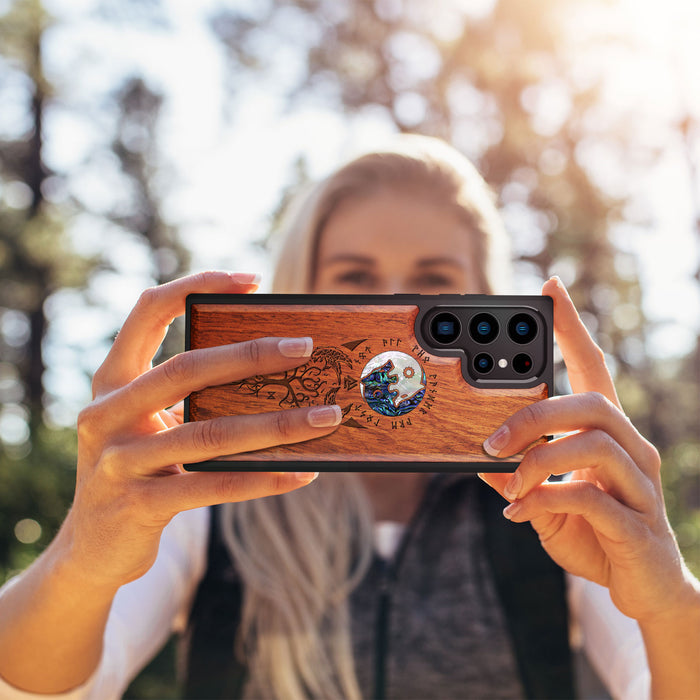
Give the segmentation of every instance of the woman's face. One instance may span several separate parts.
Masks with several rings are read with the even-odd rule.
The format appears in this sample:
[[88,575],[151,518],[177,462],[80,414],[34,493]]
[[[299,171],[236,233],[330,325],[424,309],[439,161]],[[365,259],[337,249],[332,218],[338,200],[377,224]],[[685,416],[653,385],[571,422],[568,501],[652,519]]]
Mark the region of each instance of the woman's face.
[[471,244],[470,232],[454,213],[411,191],[406,192],[387,190],[366,197],[351,198],[341,203],[330,217],[320,236],[317,273],[313,291],[317,293],[372,293],[379,294],[402,293],[480,293],[485,291],[477,287],[476,263]]

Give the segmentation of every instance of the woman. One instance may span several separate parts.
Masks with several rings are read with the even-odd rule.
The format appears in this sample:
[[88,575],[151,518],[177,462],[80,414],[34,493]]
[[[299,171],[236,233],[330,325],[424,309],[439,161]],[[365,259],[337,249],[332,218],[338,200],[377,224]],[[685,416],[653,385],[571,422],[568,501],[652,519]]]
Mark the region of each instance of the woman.
[[[547,675],[548,657],[531,679],[521,661],[528,647],[520,641],[511,597],[500,595],[502,581],[489,557],[493,531],[486,487],[467,475],[448,483],[424,474],[323,475],[312,485],[281,497],[255,498],[290,491],[313,480],[314,474],[181,473],[181,462],[313,438],[333,431],[341,418],[335,407],[295,409],[276,416],[233,417],[186,426],[167,408],[195,389],[303,364],[311,349],[306,339],[272,339],[181,355],[152,370],[149,364],[170,320],[181,312],[187,292],[254,291],[254,278],[210,272],[147,291],[138,302],[94,380],[95,401],[80,415],[78,476],[75,503],[56,539],[38,561],[0,596],[0,675],[14,686],[46,694],[85,685],[67,697],[114,697],[167,636],[177,615],[190,615],[189,677],[193,695],[203,693],[208,668],[221,696],[346,697],[376,694],[421,697],[426,679],[432,696],[522,697]],[[601,353],[589,337],[561,285],[551,279],[542,290],[554,298],[555,330],[575,395],[551,399],[513,416],[486,441],[485,450],[501,458],[515,453],[541,435],[571,433],[529,452],[514,475],[484,475],[483,479],[511,501],[504,515],[516,522],[530,521],[550,556],[568,571],[606,586],[620,611],[638,620],[651,672],[654,697],[700,696],[700,586],[684,567],[664,512],[657,453],[623,416]],[[277,291],[354,292],[498,292],[497,264],[504,262],[500,226],[486,187],[470,165],[442,143],[413,137],[390,151],[355,161],[320,185],[294,217],[276,275]],[[395,627],[378,627],[389,638],[378,664],[367,612],[385,581],[377,573],[399,560],[413,566],[404,599],[393,598]],[[446,544],[421,517],[425,511],[437,519],[445,508],[430,508],[437,498],[452,504],[447,541],[469,546],[453,569],[428,556]],[[611,675],[612,691],[636,698],[646,675]],[[210,515],[204,508],[175,517],[157,550],[162,529],[180,510],[256,498],[219,509],[206,546]],[[613,622],[598,641],[614,645],[627,620],[616,621],[608,599],[602,598],[600,611]],[[442,638],[471,644],[461,664],[437,644]],[[574,480],[545,485],[548,475],[574,470]],[[223,676],[216,655],[241,668]],[[548,571],[542,578],[548,587],[557,575]],[[372,557],[374,536],[382,561]],[[544,620],[551,612],[543,606],[536,610]],[[523,589],[531,577],[520,571]],[[411,648],[397,646],[408,635]]]

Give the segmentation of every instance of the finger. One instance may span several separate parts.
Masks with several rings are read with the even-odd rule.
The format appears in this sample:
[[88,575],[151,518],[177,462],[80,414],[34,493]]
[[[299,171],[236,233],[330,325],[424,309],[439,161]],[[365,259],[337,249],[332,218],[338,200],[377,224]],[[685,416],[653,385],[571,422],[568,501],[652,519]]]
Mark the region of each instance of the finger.
[[241,293],[253,291],[257,288],[258,276],[246,273],[217,272],[200,273],[179,279],[144,291],[126,320],[103,364],[97,371],[93,380],[93,395],[98,396],[126,384],[150,368],[152,359],[161,343],[170,323],[185,312],[185,298],[192,293]]
[[553,529],[549,531],[544,525],[553,522],[547,515],[577,515],[585,519],[597,533],[601,545],[605,548],[607,539],[611,543],[630,542],[639,526],[635,524],[635,513],[587,480],[543,484],[523,498],[516,501],[504,509],[504,516],[515,522],[531,521],[544,543],[557,533]]
[[150,502],[161,517],[167,519],[181,511],[228,502],[237,502],[284,493],[308,484],[319,475],[315,472],[185,472],[146,482],[143,487],[150,497]]
[[599,429],[609,434],[622,448],[648,477],[654,476],[658,471],[660,464],[657,451],[640,434],[624,414],[603,395],[593,392],[551,398],[531,404],[519,410],[506,420],[484,443],[484,450],[492,456],[504,457],[516,454],[541,437],[547,435],[561,434],[582,430]]
[[598,429],[593,429],[567,436],[533,448],[527,452],[521,463],[504,488],[504,496],[510,500],[523,498],[536,487],[543,483],[552,474],[563,474],[571,471],[586,470],[604,491],[625,505],[640,512],[644,512],[653,507],[655,501],[653,488],[647,477],[643,475],[631,458],[609,434]]
[[603,352],[591,337],[572,302],[566,289],[558,276],[547,281],[542,288],[542,294],[552,297],[554,304],[554,332],[565,363],[572,390],[576,393],[594,391],[601,393],[619,408],[620,404],[609,370],[606,365]]
[[176,408],[160,411],[158,414],[165,427],[169,428],[178,426],[184,422],[183,415],[183,402],[180,402]]
[[511,478],[511,473],[487,472],[480,472],[476,475],[483,481],[500,494],[505,500],[505,487]]
[[[573,516],[567,513],[554,513],[543,510],[536,511],[535,506],[531,504],[532,508],[530,524],[537,533],[544,550],[564,569],[572,574],[582,576],[605,586],[609,572],[609,563],[607,555],[601,544],[602,537],[586,519],[577,515]],[[523,510],[517,511],[520,501],[512,508],[508,507],[504,508],[504,516],[515,522],[522,520],[526,514]],[[571,542],[577,543],[572,547]]]
[[[146,475],[158,473],[173,464],[193,463],[262,449],[278,445],[295,443],[324,436],[334,431],[340,422],[343,413],[338,405],[328,405],[305,408],[280,410],[269,413],[222,417],[214,419],[188,423],[112,447],[102,464],[103,468],[113,471],[123,471],[126,465],[133,465],[131,472]],[[232,462],[231,468],[236,469],[236,463]]]
[[310,356],[313,349],[312,338],[261,338],[239,343],[189,351],[175,356],[143,374],[124,387],[112,393],[105,402],[102,410],[109,411],[113,424],[122,416],[123,421],[131,421],[135,411],[143,415],[150,415],[179,401],[193,392],[209,386],[216,386],[253,376],[282,372],[300,365]]
[[178,425],[184,422],[184,401],[179,401],[165,412],[171,417],[167,424],[173,426]]

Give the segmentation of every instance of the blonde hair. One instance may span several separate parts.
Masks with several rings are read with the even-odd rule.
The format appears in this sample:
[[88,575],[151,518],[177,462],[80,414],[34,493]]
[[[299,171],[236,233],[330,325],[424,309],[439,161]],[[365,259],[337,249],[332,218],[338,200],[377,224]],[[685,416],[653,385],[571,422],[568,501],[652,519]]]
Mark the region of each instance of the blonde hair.
[[484,293],[502,292],[509,281],[509,246],[501,218],[496,209],[494,194],[468,159],[444,142],[430,137],[403,134],[394,138],[394,144],[385,150],[371,152],[348,163],[293,202],[281,224],[283,239],[277,255],[272,290],[279,293],[312,292],[317,269],[317,256],[321,234],[327,222],[341,202],[374,194],[383,189],[411,190],[452,211],[469,231],[478,274],[477,286]]
[[372,518],[369,504],[359,481],[354,474],[323,473],[313,483],[299,490],[279,496],[226,505],[222,508],[220,525],[225,543],[243,583],[243,610],[236,653],[243,659],[249,673],[245,697],[299,700],[311,698],[360,700],[361,696],[355,673],[347,596],[368,568],[372,554]]
[[[357,699],[361,697],[354,666],[348,607],[348,594],[365,573],[372,556],[373,524],[367,496],[355,474],[324,473],[311,485],[285,495],[223,506],[220,524],[224,540],[242,580],[244,592],[237,653],[243,656],[249,672],[247,696],[300,700],[307,698]],[[319,184],[291,209],[284,221],[285,236],[274,274],[273,292],[311,292],[316,273],[319,238],[327,221],[341,202],[349,198],[367,196],[383,188],[419,190],[441,206],[452,208],[470,233],[480,278],[477,285],[486,294],[505,279],[504,265],[507,261],[504,231],[491,192],[469,161],[442,141],[418,136],[401,136],[392,148],[355,159]]]

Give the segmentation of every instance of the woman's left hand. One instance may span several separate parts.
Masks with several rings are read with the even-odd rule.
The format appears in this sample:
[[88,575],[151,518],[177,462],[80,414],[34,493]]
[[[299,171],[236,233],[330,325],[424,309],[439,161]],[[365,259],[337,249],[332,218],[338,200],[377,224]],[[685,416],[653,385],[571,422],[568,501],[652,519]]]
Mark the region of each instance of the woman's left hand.
[[[514,522],[530,521],[548,554],[565,570],[606,586],[615,604],[624,613],[643,622],[681,609],[698,595],[683,562],[665,511],[660,475],[660,457],[655,447],[642,437],[622,411],[602,351],[592,340],[561,282],[555,278],[544,284],[543,293],[554,299],[554,331],[568,371],[573,394],[544,400],[520,410],[510,418],[483,444],[488,453],[501,458],[516,454],[543,435],[567,434],[565,436],[529,449],[514,474],[481,474],[482,478],[512,502],[503,513]],[[550,474],[561,474],[573,472],[571,481],[547,483]]]

